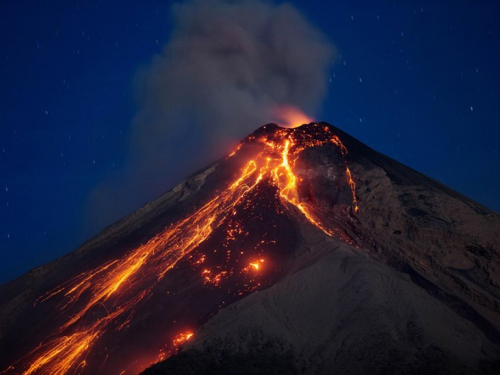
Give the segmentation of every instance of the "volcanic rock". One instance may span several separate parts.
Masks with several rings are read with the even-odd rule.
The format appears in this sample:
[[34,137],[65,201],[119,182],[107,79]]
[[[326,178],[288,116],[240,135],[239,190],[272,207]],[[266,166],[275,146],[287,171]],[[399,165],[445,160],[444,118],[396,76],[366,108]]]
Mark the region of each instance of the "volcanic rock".
[[[160,359],[172,357],[146,370],[144,374],[235,373],[345,374],[494,373],[500,372],[500,215],[445,186],[377,152],[327,123],[314,123],[287,130],[273,124],[265,125],[244,139],[233,154],[204,169],[154,201],[99,234],[72,253],[0,287],[0,370],[13,366],[7,373],[57,374],[66,371],[88,374],[136,373]],[[71,339],[83,346],[80,353],[68,345],[45,362],[36,362]],[[61,364],[65,357],[74,361]]]

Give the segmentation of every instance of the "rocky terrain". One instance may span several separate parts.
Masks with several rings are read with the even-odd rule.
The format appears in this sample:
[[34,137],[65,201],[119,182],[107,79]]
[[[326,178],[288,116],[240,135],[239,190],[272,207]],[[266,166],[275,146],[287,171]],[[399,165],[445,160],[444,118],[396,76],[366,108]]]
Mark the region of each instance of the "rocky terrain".
[[[178,346],[164,346],[186,328],[195,335],[183,344],[180,353],[146,370],[143,374],[325,374],[338,373],[423,374],[490,374],[500,373],[500,216],[443,185],[375,151],[327,123],[314,123],[286,130],[269,123],[243,140],[234,154],[202,170],[161,197],[102,232],[74,252],[0,287],[0,370],[11,368],[6,373],[55,374],[59,372],[18,360],[29,351],[48,344],[56,331],[68,338],[80,333],[79,329],[114,318],[92,337],[97,346],[66,367],[79,374],[133,374],[174,353]],[[126,273],[127,281],[103,295],[86,311],[91,289],[72,295],[85,275],[106,274],[104,268],[127,263],[140,250],[155,245],[139,265]],[[63,325],[85,310],[77,325]],[[277,161],[272,171],[267,165],[262,155]],[[96,288],[107,280],[96,279],[85,288]],[[254,262],[255,274],[247,263],[262,258],[261,270]],[[163,260],[169,272],[156,278]],[[255,160],[256,171],[247,172],[251,160]],[[290,157],[284,141],[292,138]],[[209,208],[217,214],[203,217]],[[57,290],[63,285],[69,296]]]
[[[347,374],[374,373],[416,374],[425,373],[449,374],[496,373],[500,372],[500,335],[499,284],[500,216],[447,187],[369,148],[336,128],[336,131],[349,151],[348,161],[357,184],[356,191],[360,210],[355,214],[338,204],[331,171],[338,168],[338,161],[324,156],[324,150],[312,149],[301,161],[303,165],[299,175],[308,177],[309,184],[307,188],[326,219],[337,225],[355,241],[354,246],[339,243],[320,234],[316,237],[302,227],[302,239],[289,275],[277,284],[224,309],[199,330],[182,355],[190,355],[191,362],[207,353],[261,351],[259,345],[252,349],[256,334],[266,346],[269,341],[280,343],[279,355],[292,353],[297,373],[312,374],[342,373]],[[162,374],[162,366],[171,366],[168,373],[176,370],[172,359],[151,369],[144,374]],[[212,355],[206,363],[225,363],[219,355]]]

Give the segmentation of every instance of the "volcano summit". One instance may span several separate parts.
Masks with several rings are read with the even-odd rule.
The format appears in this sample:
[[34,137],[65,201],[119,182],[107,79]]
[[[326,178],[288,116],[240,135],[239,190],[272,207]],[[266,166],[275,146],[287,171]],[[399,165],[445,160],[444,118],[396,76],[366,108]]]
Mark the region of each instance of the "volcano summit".
[[500,216],[443,185],[375,151],[327,123],[312,123],[288,130],[269,123],[242,140],[233,153],[191,177],[167,193],[97,235],[74,252],[0,287],[0,367],[7,374],[136,374],[156,362],[169,358],[146,370],[144,374],[235,373],[359,374],[364,373],[498,373],[500,369]]

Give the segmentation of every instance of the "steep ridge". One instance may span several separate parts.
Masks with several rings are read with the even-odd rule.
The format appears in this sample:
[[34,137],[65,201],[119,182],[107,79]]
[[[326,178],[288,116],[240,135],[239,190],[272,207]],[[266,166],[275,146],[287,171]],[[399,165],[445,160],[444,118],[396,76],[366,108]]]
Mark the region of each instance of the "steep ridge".
[[[328,123],[315,123],[288,130],[269,123],[244,139],[232,154],[198,173],[163,196],[110,227],[71,254],[0,287],[0,368],[8,373],[41,374],[83,373],[132,374],[174,353],[187,340],[199,349],[208,344],[216,353],[222,339],[231,349],[244,348],[248,340],[235,334],[243,330],[253,336],[279,338],[279,348],[294,348],[293,365],[308,373],[327,373],[352,360],[354,353],[370,353],[382,365],[397,357],[400,365],[417,371],[440,350],[437,370],[491,371],[498,357],[500,216],[437,182],[378,153]],[[303,338],[300,329],[323,333],[316,340]],[[333,314],[331,321],[316,324],[315,311],[325,317]],[[339,331],[353,343],[339,345]],[[227,305],[231,306],[199,329],[212,316]],[[359,360],[361,372],[368,364],[362,355]],[[363,323],[363,318],[376,320],[372,325]],[[373,340],[361,340],[364,335],[373,336]],[[309,285],[305,294],[300,285]],[[342,293],[334,289],[343,284]],[[267,312],[260,307],[270,305]],[[470,355],[462,354],[469,347]]]
[[[345,149],[338,138],[327,126],[313,125],[300,130],[279,128],[275,123],[263,127],[243,141],[235,152],[137,213],[109,228],[74,253],[4,286],[0,296],[2,317],[0,366],[7,366],[6,373],[40,374],[89,373],[133,373],[153,362],[169,355],[182,341],[192,337],[192,331],[222,307],[254,291],[271,285],[287,273],[298,238],[297,218],[303,219],[329,236],[338,236],[348,240],[339,230],[322,226],[315,214],[315,207],[300,200],[293,165],[298,154],[307,148],[331,145],[340,159],[345,157]],[[341,169],[348,178],[343,178],[343,190],[356,209],[354,185],[344,161]]]
[[500,216],[436,181],[373,150],[336,128],[335,132],[349,151],[346,159],[354,177],[359,210],[354,216],[338,203],[332,171],[339,163],[319,148],[306,150],[296,165],[297,175],[308,181],[302,188],[303,194],[318,207],[324,222],[341,229],[353,242],[354,248],[336,243],[330,239],[319,245],[303,233],[308,231],[301,226],[301,244],[297,249],[291,275],[265,291],[254,294],[223,310],[200,329],[186,352],[151,369],[144,374],[161,374],[164,367],[174,374],[203,359],[198,365],[224,368],[220,353],[238,353],[243,363],[246,358],[254,362],[267,351],[261,347],[273,347],[275,356],[290,355],[298,373],[328,374],[333,373],[496,373],[500,372],[499,331],[499,284]]

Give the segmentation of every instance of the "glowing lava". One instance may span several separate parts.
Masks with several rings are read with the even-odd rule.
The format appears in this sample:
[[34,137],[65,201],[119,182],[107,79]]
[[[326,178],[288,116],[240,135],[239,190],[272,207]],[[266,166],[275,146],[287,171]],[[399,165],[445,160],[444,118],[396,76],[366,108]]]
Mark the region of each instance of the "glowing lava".
[[261,270],[262,270],[263,264],[265,260],[263,259],[258,259],[260,260],[253,261],[248,264],[249,265],[242,270],[249,272],[251,271],[255,272]]
[[174,337],[170,343],[160,350],[158,357],[156,359],[156,363],[164,360],[170,356],[176,353],[183,344],[194,336],[194,333],[191,331],[188,331],[177,334]]
[[250,263],[250,265],[253,269],[258,270],[260,266],[258,263]]
[[[251,192],[257,191],[259,184],[268,184],[278,191],[282,206],[292,215],[300,215],[311,224],[330,236],[340,237],[349,243],[348,238],[323,222],[317,208],[310,203],[301,199],[299,192],[299,179],[295,171],[296,162],[304,150],[325,145],[333,145],[344,158],[348,151],[336,135],[326,126],[314,124],[314,133],[301,132],[300,128],[286,129],[276,127],[275,131],[249,137],[239,145],[235,152],[237,154],[244,150],[247,143],[260,144],[259,149],[225,188],[191,214],[166,228],[144,244],[126,253],[119,259],[110,261],[97,268],[83,273],[41,296],[35,303],[42,303],[56,296],[62,298],[59,307],[66,318],[55,334],[15,364],[17,373],[28,375],[34,374],[55,375],[70,373],[80,374],[84,371],[88,354],[103,335],[108,332],[126,329],[138,306],[151,297],[152,290],[177,263],[191,253],[215,231],[235,215],[236,208],[243,204]],[[245,266],[235,270],[205,268],[205,254],[193,259],[193,264],[204,266],[200,276],[204,283],[217,286],[226,278],[235,273],[246,275],[251,271],[260,274],[263,270],[264,258],[254,258]],[[309,118],[298,116],[294,108],[286,107],[279,112],[291,126],[311,122]],[[353,212],[358,210],[355,190],[356,185],[346,163],[345,168],[346,184],[351,191]],[[177,348],[193,336],[193,332],[186,332],[171,338],[173,347]],[[260,285],[258,278],[245,276],[248,280],[246,292],[256,290]],[[243,229],[236,224],[227,230],[228,239],[243,234]]]
[[181,333],[176,336],[175,337],[173,341],[173,345],[177,347],[178,347],[191,338],[194,334],[193,332],[184,332],[186,333]]

